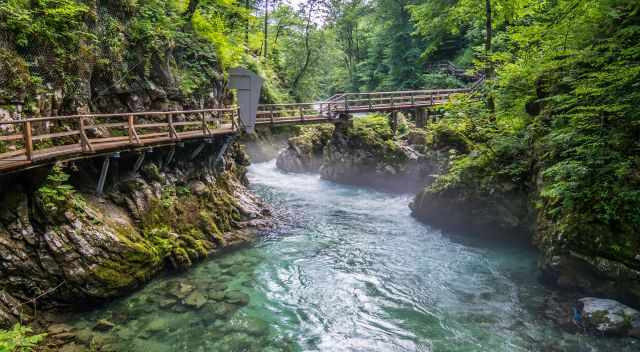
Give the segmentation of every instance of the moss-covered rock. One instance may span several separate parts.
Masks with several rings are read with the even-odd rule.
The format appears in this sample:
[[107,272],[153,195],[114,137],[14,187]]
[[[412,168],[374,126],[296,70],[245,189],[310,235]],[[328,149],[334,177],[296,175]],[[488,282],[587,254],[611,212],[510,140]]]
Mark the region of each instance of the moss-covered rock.
[[333,125],[326,124],[324,125],[306,126],[302,127],[296,136],[289,138],[288,143],[288,148],[278,155],[276,166],[282,170],[289,172],[317,172],[322,164],[322,160],[324,148],[328,144],[335,129]]
[[[190,147],[182,153],[177,153],[173,167],[161,169],[157,166],[155,155],[150,153],[140,175],[133,175],[109,186],[105,197],[96,197],[82,181],[93,178],[82,176],[92,169],[86,165],[53,169],[49,176],[39,177],[41,183],[36,190],[45,186],[71,192],[68,199],[55,202],[55,207],[48,206],[32,185],[35,179],[23,176],[12,189],[0,193],[0,249],[2,253],[0,274],[3,278],[2,290],[15,299],[24,300],[55,288],[52,292],[38,302],[39,309],[60,303],[79,305],[113,298],[126,293],[146,282],[160,270],[188,268],[201,259],[224,248],[252,240],[251,232],[245,229],[265,214],[262,204],[248,192],[243,183],[245,168],[236,163],[236,157],[244,164],[241,148],[228,148],[225,171],[221,173],[210,168],[208,160],[190,161]],[[4,309],[0,301],[0,325],[5,326],[17,318],[11,310]],[[197,182],[205,188],[199,192],[192,192],[188,186]],[[57,188],[50,184],[52,176],[64,187]],[[121,166],[127,165],[128,156],[123,154]],[[82,198],[81,207],[75,200]],[[55,201],[58,193],[52,195]]]

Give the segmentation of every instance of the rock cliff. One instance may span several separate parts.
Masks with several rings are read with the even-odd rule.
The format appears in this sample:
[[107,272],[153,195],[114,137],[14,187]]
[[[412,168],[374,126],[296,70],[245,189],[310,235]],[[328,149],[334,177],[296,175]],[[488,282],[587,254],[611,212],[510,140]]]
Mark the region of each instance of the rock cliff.
[[174,161],[167,160],[166,150],[158,149],[147,154],[139,172],[131,172],[137,158],[135,154],[124,154],[112,163],[108,187],[104,195],[98,196],[93,191],[99,160],[91,159],[45,169],[38,169],[3,178],[0,203],[0,275],[3,279],[0,288],[0,325],[8,326],[19,318],[28,318],[32,304],[20,305],[45,293],[37,302],[38,309],[67,306],[77,308],[125,294],[145,283],[161,270],[180,270],[207,256],[229,247],[252,241],[256,227],[266,226],[265,217],[268,213],[261,202],[247,191],[245,175],[246,155],[236,143],[222,160],[215,161],[222,140],[205,148],[197,158],[191,158],[197,145],[188,144],[176,150]]

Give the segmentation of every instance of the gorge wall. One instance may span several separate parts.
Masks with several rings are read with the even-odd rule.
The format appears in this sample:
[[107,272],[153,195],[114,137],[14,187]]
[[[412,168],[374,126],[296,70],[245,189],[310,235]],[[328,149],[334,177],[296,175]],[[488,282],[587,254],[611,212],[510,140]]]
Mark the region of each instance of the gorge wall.
[[1,183],[0,212],[0,274],[3,278],[0,290],[0,325],[7,327],[20,318],[28,320],[34,305],[23,303],[46,292],[37,302],[38,309],[67,306],[75,309],[125,294],[145,283],[160,271],[185,269],[201,259],[230,247],[248,242],[254,238],[256,229],[267,225],[265,218],[270,212],[246,188],[245,167],[249,161],[239,144],[233,144],[221,160],[215,160],[225,140],[210,144],[196,157],[191,158],[198,144],[188,144],[176,150],[174,161],[167,160],[167,150],[159,148],[147,153],[139,172],[131,171],[138,155],[125,153],[118,159],[113,159],[106,190],[101,197],[94,192],[101,159],[90,159],[4,176]]
[[[368,118],[355,118],[351,124],[338,125],[329,136],[324,126],[314,131],[308,130],[289,140],[289,146],[278,158],[278,167],[289,172],[319,172],[323,178],[338,182],[362,184],[388,190],[399,184],[417,194],[411,206],[414,216],[432,225],[455,232],[513,240],[527,240],[540,250],[541,279],[551,285],[584,295],[612,298],[635,307],[640,306],[640,261],[640,252],[613,256],[610,248],[620,246],[625,236],[606,235],[611,229],[600,228],[601,235],[577,234],[577,229],[561,231],[556,223],[538,208],[538,196],[544,182],[540,169],[533,165],[525,169],[524,178],[519,178],[507,173],[507,165],[494,164],[492,173],[488,173],[485,161],[490,151],[473,150],[471,142],[454,127],[455,123],[446,120],[429,124],[425,130],[410,130],[399,136],[392,136],[383,124],[387,121]],[[467,163],[464,168],[459,167],[461,161]],[[484,167],[475,167],[476,162]]]

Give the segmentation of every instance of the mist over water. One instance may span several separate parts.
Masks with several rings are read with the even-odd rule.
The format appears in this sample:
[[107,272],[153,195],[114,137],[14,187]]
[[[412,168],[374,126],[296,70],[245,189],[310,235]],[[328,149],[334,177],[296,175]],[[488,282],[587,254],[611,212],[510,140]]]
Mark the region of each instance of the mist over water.
[[[255,245],[206,262],[184,275],[157,280],[129,298],[116,302],[77,321],[75,325],[90,327],[100,318],[109,318],[124,310],[129,315],[111,334],[119,337],[114,345],[125,351],[492,351],[637,351],[640,345],[629,339],[604,339],[563,333],[542,315],[546,290],[536,279],[536,253],[528,247],[451,237],[412,219],[408,205],[412,196],[381,193],[369,189],[338,185],[321,179],[316,175],[285,174],[276,169],[274,161],[251,165],[249,175],[252,187],[274,210],[279,226],[269,232]],[[160,308],[171,282],[188,282],[214,298],[216,290],[240,292],[248,297],[247,305],[229,304],[224,314],[214,308],[186,309]],[[165,322],[160,329],[149,329],[156,320]]]

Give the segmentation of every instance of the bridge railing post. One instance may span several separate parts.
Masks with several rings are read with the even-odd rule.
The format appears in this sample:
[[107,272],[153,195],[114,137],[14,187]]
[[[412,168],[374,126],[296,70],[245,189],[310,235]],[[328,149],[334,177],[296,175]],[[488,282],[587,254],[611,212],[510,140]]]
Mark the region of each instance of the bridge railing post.
[[139,144],[140,140],[136,130],[135,129],[135,119],[134,115],[129,115],[128,118],[128,130],[129,140],[131,144]]
[[168,114],[168,119],[169,133],[169,137],[172,139],[177,139],[178,137],[177,132],[175,129],[173,122],[173,114]]
[[345,112],[347,112],[349,108],[348,103],[348,96],[345,94],[344,98]]
[[80,140],[81,148],[83,152],[91,152],[94,150],[93,149],[88,138],[86,134],[86,129],[85,124],[84,117],[80,117],[79,120],[79,128]]
[[23,124],[23,135],[25,147],[25,155],[27,160],[30,161],[32,160],[33,152],[33,148],[32,129],[31,122],[27,120]]
[[369,110],[372,110],[372,105],[371,94],[367,94],[368,100],[368,106]]

